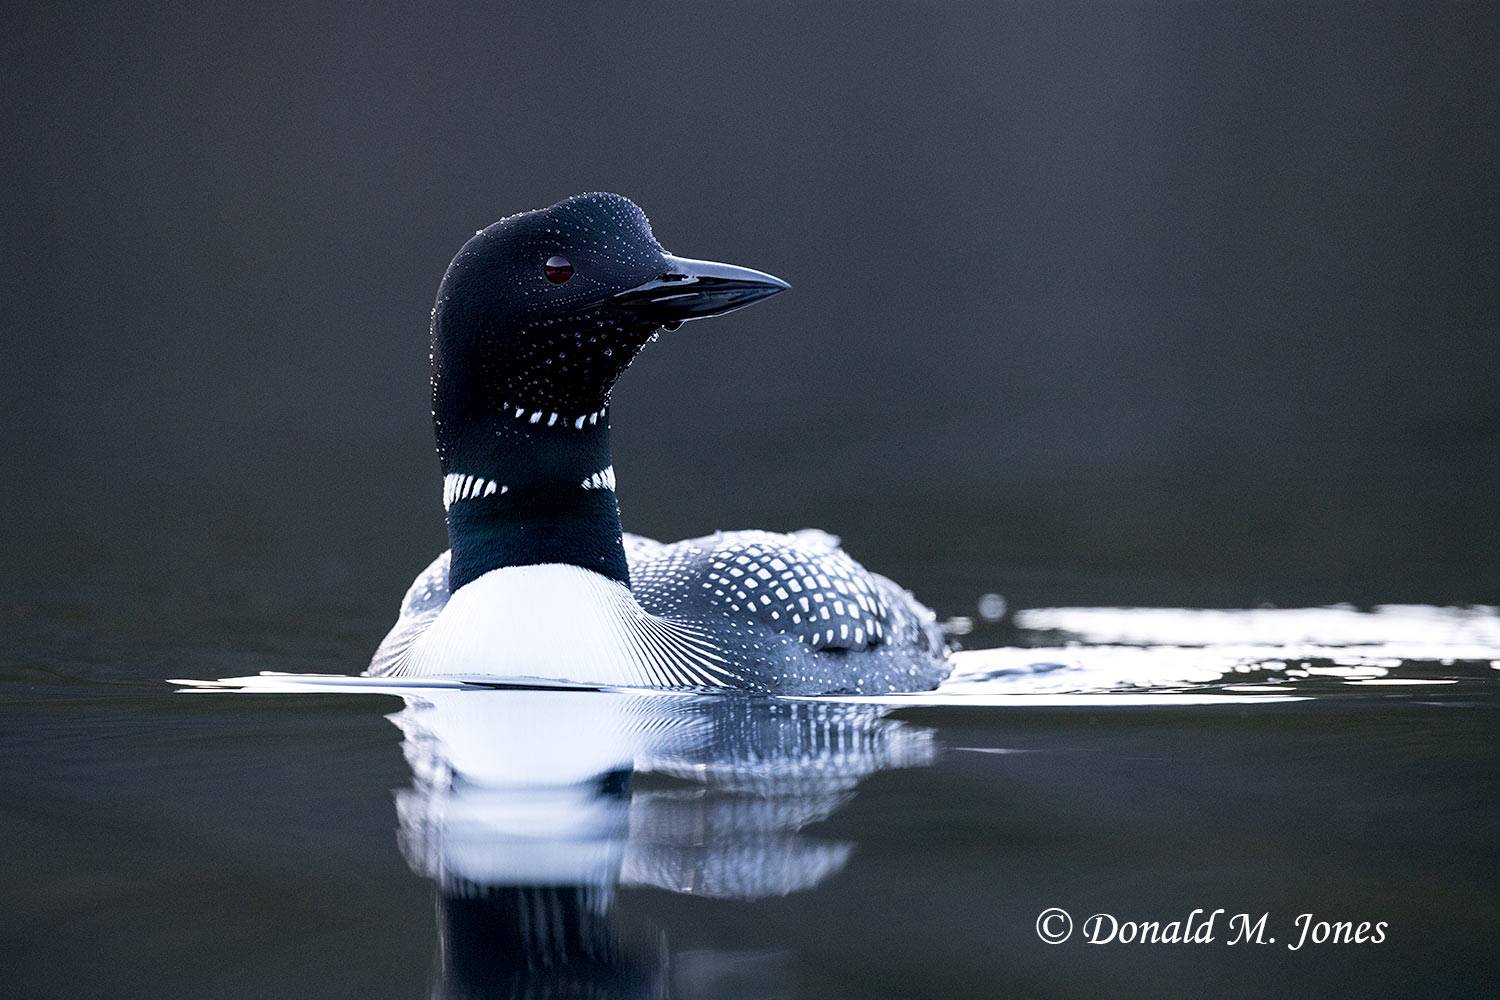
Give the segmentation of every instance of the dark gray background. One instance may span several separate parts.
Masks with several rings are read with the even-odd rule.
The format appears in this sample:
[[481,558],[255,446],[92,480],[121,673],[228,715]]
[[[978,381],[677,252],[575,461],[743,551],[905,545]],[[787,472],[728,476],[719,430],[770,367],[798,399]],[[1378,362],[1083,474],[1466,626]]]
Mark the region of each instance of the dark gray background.
[[733,5],[542,4],[530,12],[365,4],[227,8],[9,6],[3,16],[3,289],[9,378],[0,441],[6,567],[29,589],[57,569],[176,593],[233,577],[276,591],[311,586],[384,611],[443,541],[440,486],[427,423],[426,325],[437,278],[467,234],[498,217],[589,189],[619,190],[641,203],[668,249],[773,270],[795,290],[732,319],[690,326],[650,348],[616,393],[616,464],[626,528],[668,538],[728,527],[821,527],[952,614],[991,588],[1022,602],[1490,601],[1500,597],[1500,414],[1496,413],[1498,32],[1486,5],[920,5],[756,3]]

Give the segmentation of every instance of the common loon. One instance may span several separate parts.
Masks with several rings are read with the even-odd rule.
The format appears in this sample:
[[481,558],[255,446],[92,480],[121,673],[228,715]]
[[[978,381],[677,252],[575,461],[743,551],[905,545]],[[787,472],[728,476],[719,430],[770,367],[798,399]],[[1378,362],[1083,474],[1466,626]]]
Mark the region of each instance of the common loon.
[[690,320],[723,315],[789,288],[781,279],[747,268],[671,256],[661,249],[642,210],[619,194],[588,193],[501,220],[475,233],[450,262],[430,318],[432,411],[450,546],[412,583],[397,622],[376,653],[368,673],[385,676],[524,676],[585,685],[744,690],[787,694],[876,693],[933,688],[949,671],[943,635],[931,612],[890,580],[862,568],[822,532],[731,531],[667,545],[621,532],[609,438],[609,403],[614,383],[648,342]]

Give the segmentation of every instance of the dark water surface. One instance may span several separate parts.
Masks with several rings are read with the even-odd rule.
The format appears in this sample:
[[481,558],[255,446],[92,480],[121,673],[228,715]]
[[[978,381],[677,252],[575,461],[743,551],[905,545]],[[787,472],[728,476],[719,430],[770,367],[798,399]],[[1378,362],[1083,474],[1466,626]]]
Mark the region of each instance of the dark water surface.
[[[1500,682],[1494,613],[1408,609],[1206,614],[1080,609],[1032,610],[967,638],[1006,649],[962,654],[956,678],[932,697],[871,703],[434,688],[395,694],[343,693],[284,683],[291,693],[178,692],[164,680],[290,672],[357,674],[378,625],[328,599],[292,613],[202,593],[175,618],[158,614],[150,598],[11,599],[0,693],[3,730],[0,992],[15,997],[308,996],[916,996],[1493,995],[1497,975]],[[1166,924],[1223,907],[1208,943],[1085,944],[1082,923],[1093,913]],[[1301,913],[1330,921],[1385,923],[1382,943],[1288,946]],[[1049,907],[1065,908],[1078,926],[1064,944],[1042,943],[1036,920]],[[1234,914],[1267,915],[1263,944],[1231,944]]]

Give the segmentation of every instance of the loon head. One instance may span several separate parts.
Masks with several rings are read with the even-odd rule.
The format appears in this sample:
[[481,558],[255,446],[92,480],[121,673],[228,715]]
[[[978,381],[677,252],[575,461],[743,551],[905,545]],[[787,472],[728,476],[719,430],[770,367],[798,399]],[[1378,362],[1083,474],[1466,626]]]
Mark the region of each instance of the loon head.
[[579,565],[621,582],[628,581],[609,449],[608,404],[615,381],[660,329],[733,311],[790,287],[774,276],[746,268],[672,256],[659,245],[642,210],[621,195],[595,193],[575,196],[547,208],[505,218],[477,232],[456,255],[443,277],[432,314],[431,343],[432,418],[444,479],[443,496],[453,554],[449,585],[455,589],[493,568],[548,563]]
[[731,265],[676,257],[662,250],[642,209],[620,194],[594,193],[571,197],[547,208],[507,217],[477,232],[454,257],[442,281],[432,316],[433,415],[440,456],[447,465],[468,424],[495,413],[528,427],[581,429],[599,423],[616,380],[659,329],[674,329],[685,321],[722,315],[787,289],[787,283],[769,274]]

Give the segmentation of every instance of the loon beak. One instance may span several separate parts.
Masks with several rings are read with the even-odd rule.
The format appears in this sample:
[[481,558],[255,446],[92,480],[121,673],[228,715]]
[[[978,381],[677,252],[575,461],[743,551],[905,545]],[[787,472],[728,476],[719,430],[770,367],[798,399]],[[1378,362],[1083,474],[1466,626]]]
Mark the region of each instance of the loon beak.
[[770,274],[735,265],[667,256],[667,269],[660,275],[638,286],[613,296],[613,301],[673,330],[684,321],[723,315],[745,307],[790,288],[788,283]]

